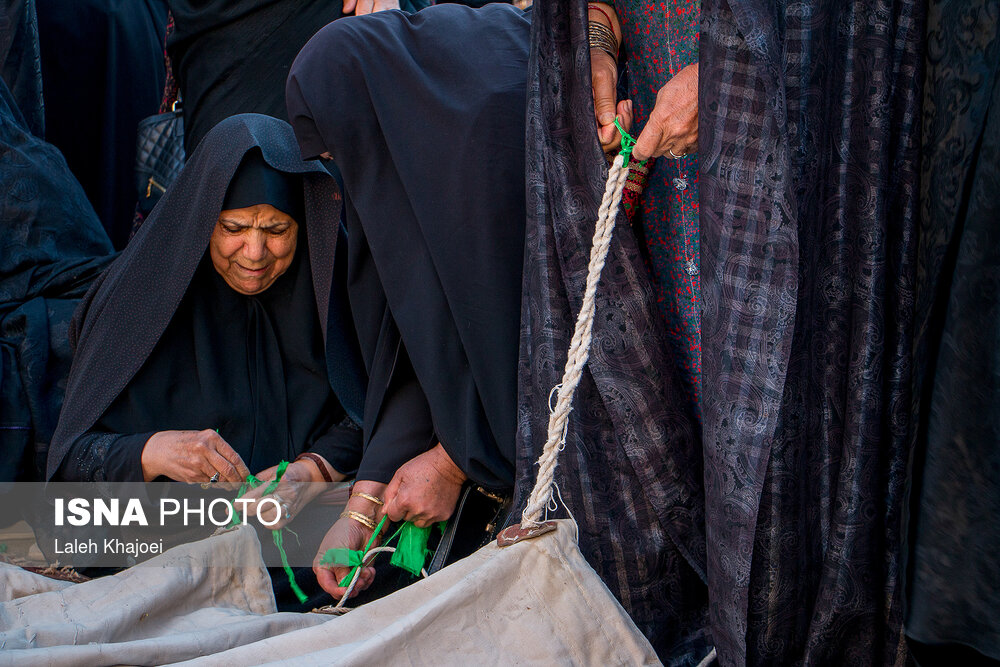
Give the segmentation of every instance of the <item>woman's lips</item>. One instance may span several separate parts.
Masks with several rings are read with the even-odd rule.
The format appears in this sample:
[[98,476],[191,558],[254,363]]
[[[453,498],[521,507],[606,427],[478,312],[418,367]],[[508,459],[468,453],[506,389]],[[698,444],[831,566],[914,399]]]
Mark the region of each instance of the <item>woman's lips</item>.
[[245,272],[251,275],[256,276],[262,275],[266,271],[267,267],[263,267],[255,269],[249,268],[241,264],[237,263],[237,266]]

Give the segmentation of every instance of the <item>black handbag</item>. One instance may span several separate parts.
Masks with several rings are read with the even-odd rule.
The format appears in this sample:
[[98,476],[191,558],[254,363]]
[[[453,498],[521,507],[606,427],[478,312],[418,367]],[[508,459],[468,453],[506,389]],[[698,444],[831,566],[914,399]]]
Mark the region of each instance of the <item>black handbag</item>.
[[151,116],[141,121],[138,126],[135,175],[138,199],[138,210],[143,218],[149,215],[155,205],[177,177],[185,163],[183,112],[178,103],[175,102],[171,111]]
[[454,514],[448,522],[434,550],[434,554],[427,568],[428,574],[432,574],[446,566],[470,555],[496,538],[498,532],[507,522],[511,510],[512,498],[492,492],[470,482],[466,482],[460,495]]

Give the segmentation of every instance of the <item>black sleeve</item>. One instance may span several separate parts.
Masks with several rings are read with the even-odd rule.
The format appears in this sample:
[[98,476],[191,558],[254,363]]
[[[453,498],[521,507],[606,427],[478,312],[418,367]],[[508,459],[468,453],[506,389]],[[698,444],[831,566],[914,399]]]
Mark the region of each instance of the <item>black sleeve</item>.
[[400,342],[392,369],[389,384],[383,399],[357,474],[357,479],[388,483],[398,468],[411,459],[428,450],[436,444],[429,405],[415,375],[404,347]]
[[69,449],[53,479],[57,481],[74,481],[83,482],[102,481],[125,482],[144,482],[141,464],[141,455],[146,443],[155,432],[136,434],[116,434],[100,432],[88,432],[76,439]]
[[361,462],[363,443],[363,430],[346,416],[338,423],[333,425],[324,433],[317,438],[307,450],[323,457],[336,471],[349,477],[354,476]]

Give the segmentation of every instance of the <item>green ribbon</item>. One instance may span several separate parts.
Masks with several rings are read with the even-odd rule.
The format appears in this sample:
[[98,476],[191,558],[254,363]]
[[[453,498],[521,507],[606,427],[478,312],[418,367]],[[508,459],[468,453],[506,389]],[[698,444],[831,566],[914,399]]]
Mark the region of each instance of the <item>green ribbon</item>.
[[[303,592],[296,582],[294,573],[288,562],[286,552],[283,546],[283,538],[282,529],[271,530],[273,541],[280,555],[283,569],[289,581],[290,586],[300,603],[305,603],[309,597]],[[282,460],[278,465],[275,477],[266,487],[263,495],[270,495],[277,487],[290,462]],[[237,493],[237,498],[243,496],[247,490],[259,487],[263,482],[250,473]],[[239,524],[236,511],[235,502],[233,502],[233,520],[228,527],[231,528]]]
[[398,531],[399,540],[390,561],[392,565],[408,571],[414,576],[420,575],[428,556],[432,554],[427,545],[432,527],[421,528],[410,522],[405,522]]
[[[418,577],[424,568],[428,557],[434,553],[426,547],[433,527],[420,528],[407,520],[385,541],[384,546],[389,546],[392,541],[399,539],[389,563]],[[386,521],[387,517],[383,516],[363,550],[356,550],[341,548],[328,549],[321,558],[319,564],[325,566],[351,566],[351,570],[338,584],[342,587],[348,587],[358,568],[362,566],[365,557],[370,550]],[[443,529],[445,522],[437,524]]]
[[308,600],[308,596],[303,592],[296,582],[293,571],[288,562],[286,553],[283,547],[283,539],[282,530],[272,530],[272,536],[274,543],[280,554],[283,568],[289,581],[290,587],[300,603],[304,603]]
[[[289,462],[284,460],[279,462],[277,469],[275,478],[270,483],[265,490],[263,495],[268,495],[272,493],[276,490],[283,475],[290,464]],[[258,486],[261,482],[255,478],[254,478],[257,482]]]
[[[368,541],[364,549],[360,551],[355,551],[355,554],[358,554],[358,565],[355,565],[339,584],[341,587],[345,587],[349,584],[355,573],[363,561],[364,557],[371,548],[385,523],[387,517],[383,516]],[[327,559],[332,550],[328,550],[320,561]]]
[[358,567],[362,565],[363,559],[363,552],[360,550],[355,550],[344,548],[333,548],[327,550],[319,563],[321,566]]
[[[616,117],[614,124],[622,135],[620,155],[623,155],[623,166],[627,167],[629,163],[636,141],[622,126]],[[639,164],[645,164],[646,161],[643,161]]]

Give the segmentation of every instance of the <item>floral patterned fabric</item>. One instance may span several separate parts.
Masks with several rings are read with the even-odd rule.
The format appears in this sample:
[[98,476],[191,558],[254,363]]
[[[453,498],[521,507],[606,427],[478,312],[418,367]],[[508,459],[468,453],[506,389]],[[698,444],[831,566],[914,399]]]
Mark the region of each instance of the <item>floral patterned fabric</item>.
[[[671,355],[680,370],[694,415],[700,412],[699,394],[701,366],[698,192],[698,162],[696,154],[677,160],[664,156],[653,161],[633,225],[639,229],[649,257],[657,304],[665,320]],[[615,7],[622,26],[629,96],[634,105],[634,136],[638,136],[655,104],[657,91],[682,69],[698,60],[700,0],[616,0]]]
[[707,550],[712,634],[722,664],[903,665],[901,551],[911,427],[915,264],[925,4],[914,0],[767,2],[760,0],[721,0],[703,4],[700,85],[701,235],[703,295],[703,395]]

